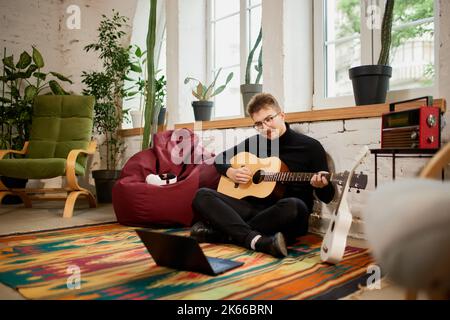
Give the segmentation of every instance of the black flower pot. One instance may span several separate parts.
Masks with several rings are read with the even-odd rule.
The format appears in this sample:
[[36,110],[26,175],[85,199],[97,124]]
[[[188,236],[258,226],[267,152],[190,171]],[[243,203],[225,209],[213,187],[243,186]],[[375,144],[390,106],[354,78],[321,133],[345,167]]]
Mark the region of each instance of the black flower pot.
[[[9,177],[1,176],[0,178],[3,184],[8,188],[25,188],[26,185],[28,181],[28,179],[13,178]],[[13,195],[8,195],[3,198],[1,203],[4,204],[19,204],[23,202],[21,198],[19,196]]]
[[364,105],[385,103],[387,92],[389,88],[389,80],[392,75],[392,67],[385,65],[366,65],[364,66],[360,66],[349,69],[349,76],[352,81],[354,96],[356,105]]
[[244,111],[245,116],[249,118],[249,114],[247,112],[247,107],[249,103],[253,96],[262,92],[263,86],[260,84],[244,84],[240,86],[240,90],[242,95]]
[[212,112],[214,103],[213,101],[196,101],[192,102],[192,105],[194,112],[195,121],[210,121],[212,116]]
[[161,108],[159,113],[158,116],[158,125],[163,125],[165,123],[166,109],[167,108]]
[[100,203],[112,203],[112,190],[117,180],[119,179],[121,171],[119,170],[95,170],[91,172],[95,182],[97,201]]

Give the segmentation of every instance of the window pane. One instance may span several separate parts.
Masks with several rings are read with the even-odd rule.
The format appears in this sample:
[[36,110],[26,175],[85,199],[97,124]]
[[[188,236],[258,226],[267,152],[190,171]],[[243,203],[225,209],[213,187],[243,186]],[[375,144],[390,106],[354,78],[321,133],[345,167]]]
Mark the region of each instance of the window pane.
[[390,61],[393,68],[393,73],[390,83],[390,90],[429,86],[433,85],[435,72],[434,65],[434,4],[433,0],[424,0],[419,2],[413,1],[399,1],[395,3],[394,12],[394,25],[392,35],[392,42],[390,56]]
[[259,0],[249,0],[250,6],[261,5],[261,2],[263,1]]
[[240,81],[240,70],[239,66],[235,66],[237,67],[223,69],[217,81],[216,89],[217,88],[224,84],[229,73],[232,72],[234,73],[233,79],[230,82],[225,90],[221,93],[215,97],[215,117],[228,117],[237,116],[241,114],[241,109]]
[[261,20],[262,8],[263,7],[259,6],[258,7],[251,9],[249,15],[249,34],[250,32],[249,41],[249,51],[253,47],[255,43],[259,33],[261,25]]
[[361,63],[360,23],[360,0],[325,0],[325,17],[326,21],[325,34],[325,42],[324,46],[326,61],[326,97],[334,97],[352,94],[352,87],[351,82],[348,76],[348,69]]
[[215,64],[214,68],[217,69],[221,67],[226,67],[234,65],[238,65],[240,60],[240,36],[239,25],[240,27],[239,15],[236,15],[223,20],[219,21],[215,23],[215,46],[214,50],[215,54]]
[[[249,10],[248,20],[249,30],[249,36],[248,51],[249,53],[255,44],[259,34],[261,26],[261,21],[262,9],[261,5],[253,8]],[[259,56],[261,52],[261,42],[259,46],[255,52],[253,58],[252,65],[250,69],[251,75],[250,79],[251,83],[255,83],[258,73],[255,69],[255,67],[258,63]],[[262,83],[262,74],[259,82]]]
[[213,3],[213,20],[215,20],[220,18],[234,13],[238,13],[240,10],[240,0],[214,0]]

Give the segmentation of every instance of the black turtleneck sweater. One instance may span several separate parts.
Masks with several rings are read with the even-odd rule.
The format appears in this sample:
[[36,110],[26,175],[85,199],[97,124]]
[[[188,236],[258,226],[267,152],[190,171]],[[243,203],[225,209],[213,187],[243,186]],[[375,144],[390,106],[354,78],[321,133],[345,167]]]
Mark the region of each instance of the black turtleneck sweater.
[[[230,168],[230,159],[239,152],[247,151],[253,154],[260,158],[275,156],[279,157],[287,166],[291,172],[310,172],[329,171],[326,158],[326,154],[321,144],[316,140],[303,134],[293,131],[286,122],[286,132],[277,139],[271,141],[258,134],[249,138],[232,148],[223,152],[216,157],[215,162],[216,169],[223,175],[226,175],[226,171]],[[313,190],[321,201],[328,203],[333,199],[335,190],[331,182],[325,188],[313,188],[308,181],[300,183],[287,183],[284,197],[296,197],[304,201],[311,213],[313,205]]]

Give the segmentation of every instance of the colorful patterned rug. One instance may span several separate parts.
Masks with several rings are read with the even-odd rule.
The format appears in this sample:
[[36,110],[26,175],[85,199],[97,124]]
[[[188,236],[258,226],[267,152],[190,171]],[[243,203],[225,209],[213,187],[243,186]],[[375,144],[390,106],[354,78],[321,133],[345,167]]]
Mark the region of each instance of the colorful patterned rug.
[[[157,266],[132,228],[114,224],[101,225],[19,235],[0,237],[0,282],[16,290],[27,299],[169,299],[173,300],[186,299],[204,300],[213,299],[335,299],[343,297],[357,291],[360,285],[366,283],[368,265],[372,264],[372,258],[366,249],[347,247],[343,261],[337,265],[321,264],[320,255],[321,237],[314,235],[301,236],[295,245],[289,248],[289,256],[281,260],[261,253],[249,251],[233,245],[223,245],[201,244],[202,248],[208,256],[228,258],[244,262],[243,266],[216,277],[190,272],[185,272]],[[168,229],[159,231],[184,235],[188,234],[188,229]],[[74,288],[73,276],[77,275],[76,270],[79,270],[79,289]]]

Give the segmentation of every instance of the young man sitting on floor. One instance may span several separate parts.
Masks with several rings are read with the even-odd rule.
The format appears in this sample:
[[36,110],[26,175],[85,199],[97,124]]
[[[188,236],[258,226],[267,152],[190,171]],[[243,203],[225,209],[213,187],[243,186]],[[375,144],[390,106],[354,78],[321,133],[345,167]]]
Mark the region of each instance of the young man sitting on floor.
[[209,242],[213,243],[228,242],[277,257],[287,256],[286,244],[292,244],[297,237],[307,233],[309,217],[313,206],[313,191],[321,201],[328,203],[334,198],[334,187],[321,174],[329,172],[325,152],[320,142],[312,138],[292,130],[285,120],[285,116],[276,99],[270,94],[262,93],[253,97],[248,106],[248,112],[254,122],[254,127],[259,133],[217,156],[215,160],[216,169],[234,182],[240,184],[247,184],[252,178],[253,174],[248,167],[234,168],[230,166],[230,160],[233,156],[242,151],[250,152],[261,158],[275,156],[281,159],[290,171],[315,173],[309,183],[288,183],[282,199],[248,197],[241,199],[237,199],[207,188],[199,189],[193,201],[193,210],[201,216],[202,220],[191,227],[191,236],[195,238],[200,242]]

